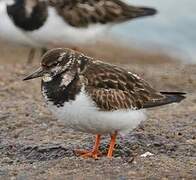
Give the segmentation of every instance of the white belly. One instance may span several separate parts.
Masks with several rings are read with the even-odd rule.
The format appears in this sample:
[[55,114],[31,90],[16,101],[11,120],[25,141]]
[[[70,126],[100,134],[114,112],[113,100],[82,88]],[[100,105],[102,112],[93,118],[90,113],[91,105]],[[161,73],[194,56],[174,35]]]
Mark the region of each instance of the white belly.
[[96,108],[94,104],[88,96],[83,92],[76,96],[76,100],[71,102],[65,103],[63,107],[58,108],[51,103],[48,104],[49,108],[56,117],[66,125],[64,126],[77,130],[90,133],[97,133],[104,134],[111,133],[115,131],[126,132],[126,131],[130,131],[137,127],[140,123],[142,121],[146,119],[145,111],[143,110],[122,110],[110,112],[106,112],[100,111]]
[[65,45],[71,45],[75,46],[79,44],[82,44],[95,43],[98,38],[105,33],[103,32],[108,28],[108,24],[107,26],[103,25],[95,25],[91,26],[88,28],[81,28],[73,27],[69,25],[64,21],[62,17],[59,16],[54,8],[49,7],[49,15],[46,22],[45,23],[42,27],[37,30],[28,33],[28,36],[37,42],[38,42],[44,46],[50,46],[54,45],[58,46]]

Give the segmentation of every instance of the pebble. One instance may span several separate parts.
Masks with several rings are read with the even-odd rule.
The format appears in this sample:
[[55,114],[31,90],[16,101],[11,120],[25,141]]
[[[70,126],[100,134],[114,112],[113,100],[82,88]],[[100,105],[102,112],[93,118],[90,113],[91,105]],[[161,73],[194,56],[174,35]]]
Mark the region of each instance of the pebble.
[[155,155],[149,152],[147,152],[143,154],[142,153],[141,157],[145,157],[151,156]]

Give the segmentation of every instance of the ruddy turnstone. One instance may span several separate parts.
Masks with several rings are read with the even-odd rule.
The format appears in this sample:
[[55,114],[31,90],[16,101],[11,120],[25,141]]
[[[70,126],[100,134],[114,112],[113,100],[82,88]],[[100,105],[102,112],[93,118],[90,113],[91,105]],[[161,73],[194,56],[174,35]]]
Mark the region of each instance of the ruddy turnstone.
[[23,80],[28,80],[40,77],[42,78],[41,89],[43,95],[49,108],[56,117],[65,123],[66,127],[85,132],[96,134],[96,141],[93,150],[89,152],[85,151],[81,151],[83,157],[89,157],[98,158],[99,152],[100,136],[103,134],[111,134],[111,140],[107,156],[111,159],[113,151],[116,137],[118,132],[130,131],[137,127],[141,121],[146,120],[145,109],[153,107],[182,101],[185,97],[185,93],[177,92],[159,92],[152,88],[148,83],[138,76],[120,67],[100,61],[84,55],[85,54],[68,49],[58,48],[48,51],[42,58],[41,66],[34,72]]
[[[95,42],[101,34],[102,36],[106,30],[113,25],[128,21],[139,17],[148,16],[156,14],[156,9],[151,8],[131,6],[120,0],[0,0],[0,38],[26,45],[35,48],[48,48],[58,46],[67,45],[73,47],[91,42]],[[32,50],[30,54],[34,54]]]

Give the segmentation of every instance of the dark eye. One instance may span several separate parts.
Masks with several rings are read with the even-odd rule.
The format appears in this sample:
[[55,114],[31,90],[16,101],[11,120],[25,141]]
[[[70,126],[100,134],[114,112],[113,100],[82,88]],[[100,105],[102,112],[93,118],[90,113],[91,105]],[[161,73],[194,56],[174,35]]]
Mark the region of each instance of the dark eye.
[[43,66],[41,67],[48,68],[48,65],[44,64],[40,64]]

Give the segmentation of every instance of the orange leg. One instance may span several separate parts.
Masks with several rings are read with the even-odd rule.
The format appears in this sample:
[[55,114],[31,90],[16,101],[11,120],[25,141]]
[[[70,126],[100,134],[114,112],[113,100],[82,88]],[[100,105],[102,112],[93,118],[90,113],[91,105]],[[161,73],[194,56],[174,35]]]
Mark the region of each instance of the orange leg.
[[92,151],[80,150],[75,150],[75,153],[81,155],[81,157],[86,158],[91,157],[95,159],[98,159],[98,157],[100,154],[99,149],[100,143],[100,139],[101,135],[99,134],[97,134],[96,137],[95,144]]
[[108,158],[112,158],[112,154],[113,154],[114,147],[116,143],[117,132],[113,133],[115,134],[111,134],[111,139],[108,152],[107,156]]

